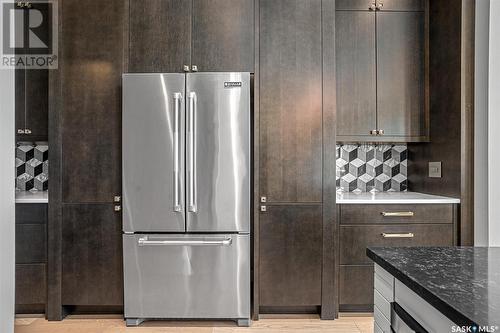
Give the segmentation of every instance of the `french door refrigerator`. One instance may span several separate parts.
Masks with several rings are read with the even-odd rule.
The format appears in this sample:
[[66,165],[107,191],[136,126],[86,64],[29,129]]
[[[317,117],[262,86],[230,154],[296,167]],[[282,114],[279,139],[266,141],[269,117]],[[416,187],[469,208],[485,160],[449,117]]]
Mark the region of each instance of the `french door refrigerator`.
[[233,319],[240,325],[249,325],[250,321],[250,73],[145,73],[147,74],[123,74],[123,153],[123,236],[125,317],[128,325],[139,325],[144,319]]

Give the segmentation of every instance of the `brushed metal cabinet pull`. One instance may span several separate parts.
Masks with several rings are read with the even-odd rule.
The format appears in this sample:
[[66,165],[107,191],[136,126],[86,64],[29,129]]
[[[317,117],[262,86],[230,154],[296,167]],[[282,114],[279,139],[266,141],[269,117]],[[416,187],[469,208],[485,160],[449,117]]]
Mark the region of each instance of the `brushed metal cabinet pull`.
[[381,235],[385,238],[413,238],[414,236],[414,234],[412,233],[382,233]]
[[414,216],[414,212],[410,211],[405,211],[407,212],[381,212],[381,215],[385,217],[412,217]]

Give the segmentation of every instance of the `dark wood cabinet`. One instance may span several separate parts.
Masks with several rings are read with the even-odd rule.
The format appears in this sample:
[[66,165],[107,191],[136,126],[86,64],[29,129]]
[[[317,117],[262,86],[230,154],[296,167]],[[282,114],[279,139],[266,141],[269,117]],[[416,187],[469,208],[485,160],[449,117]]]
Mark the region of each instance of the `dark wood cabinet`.
[[[29,68],[19,68],[15,70],[15,97],[16,141],[47,141],[48,137],[48,77],[49,69],[37,69]],[[31,10],[36,10],[45,17],[48,15],[49,7],[46,3],[38,2],[32,2],[30,5]],[[35,34],[42,40],[47,40],[49,32],[49,25],[42,25],[35,28]],[[29,54],[28,49],[28,43],[24,43],[22,55]],[[26,16],[29,13],[25,12]],[[16,11],[21,9],[17,8]],[[22,10],[27,11],[27,9]]]
[[192,0],[143,0],[141,1],[130,1],[129,14],[129,72],[184,72],[183,66],[191,64],[191,16]]
[[108,305],[117,306],[123,305],[123,266],[121,224],[121,214],[115,212],[112,205],[103,204],[73,205],[67,205],[63,206],[62,251],[62,305],[104,306]]
[[92,1],[66,0],[59,5],[59,69],[50,72],[51,91],[50,100],[50,115],[51,127],[50,184],[48,267],[48,296],[47,317],[51,320],[62,320],[65,314],[79,312],[82,306],[87,311],[101,312],[120,311],[123,304],[123,290],[121,212],[115,212],[115,196],[121,196],[121,104],[122,96],[121,79],[127,57],[127,45],[124,31],[128,21],[128,0]]
[[46,264],[42,263],[35,263],[33,264],[16,264],[15,277],[15,293],[16,313],[31,313],[44,312],[47,295],[47,291]]
[[335,44],[333,34],[335,16],[334,1],[326,0],[261,0],[258,4],[258,68],[256,74],[256,143],[256,211],[256,237],[255,313],[298,312],[321,312],[322,319],[334,319],[336,315],[336,282],[334,245],[335,219],[335,175],[329,173],[330,168],[323,166],[334,162],[333,152],[335,143],[335,54]]
[[367,11],[372,9],[375,2],[375,0],[336,0],[335,2],[335,6],[336,10],[365,10]]
[[322,237],[321,205],[313,206],[268,206],[268,211],[260,215],[260,306],[319,306],[321,302]]
[[372,307],[374,302],[373,297],[374,273],[373,263],[369,265],[341,265],[339,271],[339,283],[340,287],[339,292],[339,301],[342,311],[357,311],[362,310],[373,311]]
[[456,246],[457,234],[457,208],[455,204],[378,204],[370,205],[345,204],[338,206],[338,215],[340,220],[339,235],[340,242],[339,251],[339,303],[340,311],[373,311],[373,263],[366,255],[366,248],[381,246],[395,247],[402,246]]
[[426,0],[377,0],[378,2],[383,4],[382,10],[385,11],[424,11],[426,4]]
[[268,0],[260,2],[260,133],[260,195],[267,197],[267,202],[273,203],[284,202],[321,202],[322,196],[322,56],[321,23],[321,0],[301,1]]
[[125,15],[123,1],[117,0],[103,2],[90,1],[84,2],[71,0],[62,2],[62,32],[59,39],[61,47],[61,57],[59,67],[59,72],[61,83],[61,93],[59,98],[61,117],[62,201],[68,203],[113,203],[113,197],[121,194],[121,77],[123,70],[123,22]]
[[407,0],[403,1],[378,1],[376,11],[361,7],[361,1],[340,1],[337,7],[336,18],[337,114],[337,129],[338,141],[351,141],[390,142],[399,141],[414,142],[429,141],[428,75],[426,67],[428,55],[426,43],[428,39],[426,25],[427,15],[424,1]]
[[427,135],[425,112],[425,72],[424,68],[425,50],[424,26],[425,16],[423,12],[395,12],[379,11],[377,16],[377,107],[378,129],[383,129],[386,136],[401,137],[418,137]]
[[16,118],[16,141],[28,140],[37,141],[46,141],[48,137],[48,70],[44,69],[15,69],[15,84],[16,104],[15,108]]
[[129,72],[181,72],[186,71],[184,66],[189,66],[188,70],[199,71],[239,71],[254,72],[254,0],[215,0],[211,1],[199,0],[188,1],[160,0],[130,1],[129,44]]
[[377,10],[390,11],[425,11],[425,0],[336,0],[336,10],[369,10],[373,11]]
[[15,289],[15,297],[16,313],[41,313],[45,312],[47,288],[47,204],[38,204],[18,203],[16,207],[15,261],[16,265],[15,270],[15,276],[16,280]]
[[337,135],[342,136],[354,135],[359,136],[368,136],[372,130],[377,129],[376,106],[376,76],[375,17],[374,13],[367,11],[336,11],[336,28],[337,104]]
[[192,65],[196,65],[199,71],[227,71],[254,72],[254,0],[193,0],[192,37]]

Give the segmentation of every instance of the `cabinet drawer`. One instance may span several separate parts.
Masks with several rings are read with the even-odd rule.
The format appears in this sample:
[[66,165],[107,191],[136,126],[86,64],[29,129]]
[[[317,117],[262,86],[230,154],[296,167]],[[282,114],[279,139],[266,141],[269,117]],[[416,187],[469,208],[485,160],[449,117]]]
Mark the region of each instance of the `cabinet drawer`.
[[399,205],[394,204],[378,205],[347,205],[342,205],[340,211],[340,224],[371,224],[418,223],[424,224],[435,223],[453,223],[453,204],[427,204]]
[[391,306],[387,299],[383,296],[375,288],[374,293],[374,306],[378,308],[386,318],[390,318],[391,314]]
[[360,266],[340,266],[340,273],[339,300],[341,311],[351,311],[355,310],[366,311],[370,310],[373,304],[374,288],[374,270],[373,265],[364,265]]
[[380,296],[381,296],[387,300],[388,302],[392,302],[394,299],[394,285],[393,283],[389,283],[378,275],[376,274],[375,273],[374,280],[374,292],[378,292]]
[[15,205],[16,217],[16,224],[46,224],[47,220],[47,204],[35,204],[19,203]]
[[16,224],[15,250],[16,263],[41,263],[46,262],[47,255],[46,244],[46,224]]
[[380,309],[376,306],[374,308],[374,321],[377,326],[385,333],[392,333],[391,329],[389,319],[384,316]]
[[340,231],[340,237],[341,241],[340,248],[340,264],[368,264],[372,262],[366,255],[366,248],[380,246],[394,247],[403,246],[453,246],[453,225],[449,224],[437,224],[433,225],[417,224],[410,224],[408,225],[383,225],[361,226],[341,226]]
[[15,304],[44,304],[46,301],[46,264],[16,264],[15,281]]

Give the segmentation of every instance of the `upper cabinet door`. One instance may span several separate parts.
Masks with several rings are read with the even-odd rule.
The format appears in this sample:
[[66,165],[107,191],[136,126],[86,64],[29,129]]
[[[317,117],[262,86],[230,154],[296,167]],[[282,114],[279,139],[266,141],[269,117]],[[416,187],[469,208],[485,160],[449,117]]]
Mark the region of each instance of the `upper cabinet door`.
[[183,65],[190,65],[191,31],[191,0],[142,0],[140,1],[130,1],[129,28],[129,72],[183,72]]
[[375,13],[356,11],[336,11],[336,60],[337,94],[337,136],[369,136],[371,130],[376,129],[376,93],[375,20]]
[[61,85],[57,111],[61,113],[62,171],[62,201],[68,203],[96,203],[113,202],[113,197],[121,194],[121,77],[123,70],[123,20],[125,16],[123,2],[119,0],[110,0],[104,3],[92,1],[66,0],[60,3],[64,14],[61,19],[62,31],[59,40],[61,48],[61,65],[59,69]]
[[[425,0],[377,0],[377,4],[378,8],[382,11],[425,11]],[[347,1],[349,0],[342,0]]]
[[267,196],[267,202],[321,202],[322,198],[322,45],[321,22],[321,0],[296,1],[284,0],[261,0],[260,5],[260,126],[260,177],[261,196]]
[[373,10],[375,5],[375,0],[336,0],[335,2],[335,6],[336,10]]
[[378,129],[384,130],[386,136],[400,136],[413,137],[426,136],[425,103],[425,34],[424,30],[425,17],[423,12],[389,12],[379,11],[377,16],[377,101]]
[[199,71],[227,71],[254,72],[254,0],[193,0],[193,11],[192,24],[193,28],[192,39],[192,65],[196,65]]
[[26,121],[26,128],[29,129],[31,137],[41,140],[49,138],[48,137],[48,70],[47,69],[34,69],[30,70],[25,70],[25,76],[26,80],[25,85],[25,91],[26,97],[25,101]]

